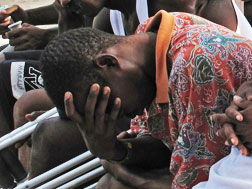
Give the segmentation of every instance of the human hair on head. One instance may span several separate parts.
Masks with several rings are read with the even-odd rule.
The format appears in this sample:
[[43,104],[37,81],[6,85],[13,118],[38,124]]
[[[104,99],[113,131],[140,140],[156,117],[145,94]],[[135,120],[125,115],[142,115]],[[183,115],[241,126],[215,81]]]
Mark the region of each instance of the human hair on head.
[[[106,81],[100,76],[98,67],[95,62],[96,57],[107,48],[115,45],[124,40],[124,37],[115,36],[95,29],[87,28],[81,28],[66,32],[52,40],[46,47],[43,53],[42,53],[40,66],[44,83],[45,90],[56,106],[58,108],[64,111],[64,94],[68,91],[72,92],[74,99],[78,99],[78,104],[74,102],[78,112],[83,113],[79,107],[84,107],[89,90],[92,84],[97,83],[101,86],[101,90],[106,85]],[[79,94],[84,92],[84,94]]]

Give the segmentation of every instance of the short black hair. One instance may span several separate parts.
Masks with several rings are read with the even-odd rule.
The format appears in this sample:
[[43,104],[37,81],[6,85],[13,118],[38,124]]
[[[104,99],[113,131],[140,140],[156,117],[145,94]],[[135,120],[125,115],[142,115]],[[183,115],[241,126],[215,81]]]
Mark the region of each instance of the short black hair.
[[[44,83],[45,90],[56,106],[58,108],[64,111],[64,94],[68,91],[72,92],[74,97],[80,95],[78,92],[85,91],[85,94],[81,94],[83,97],[82,102],[78,102],[80,106],[84,106],[91,84],[98,83],[102,87],[106,86],[106,81],[102,78],[98,72],[98,66],[94,63],[96,56],[107,48],[117,44],[123,40],[123,37],[112,35],[95,29],[87,28],[81,28],[79,29],[71,30],[53,39],[46,47],[43,53],[42,53],[40,66]],[[79,83],[85,83],[85,86]]]

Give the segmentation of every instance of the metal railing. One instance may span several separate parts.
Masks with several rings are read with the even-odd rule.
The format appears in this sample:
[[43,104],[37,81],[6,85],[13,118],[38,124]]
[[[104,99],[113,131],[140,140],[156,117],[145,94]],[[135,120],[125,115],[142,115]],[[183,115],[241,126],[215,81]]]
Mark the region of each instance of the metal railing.
[[[105,173],[104,169],[101,166],[99,158],[91,159],[95,157],[88,151],[56,167],[30,180],[28,180],[23,183],[17,185],[16,189],[27,189],[31,188],[48,189],[57,187],[63,189],[76,187],[89,181],[100,176]],[[0,151],[20,141],[25,139],[32,134],[36,127],[39,122],[45,119],[58,115],[56,107],[40,115],[35,121],[29,122],[9,133],[0,138]],[[93,188],[97,183],[96,183],[87,188]],[[79,166],[77,165],[84,163],[84,164]],[[62,175],[60,174],[65,173]]]

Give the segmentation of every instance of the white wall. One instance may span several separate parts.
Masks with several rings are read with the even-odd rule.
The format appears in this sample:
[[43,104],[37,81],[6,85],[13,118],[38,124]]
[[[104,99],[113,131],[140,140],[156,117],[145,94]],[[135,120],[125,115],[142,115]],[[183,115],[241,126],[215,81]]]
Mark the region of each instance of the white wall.
[[27,9],[38,7],[46,5],[48,5],[54,2],[54,0],[0,0],[0,5],[6,5],[10,6],[14,4],[17,4],[21,6],[22,8]]

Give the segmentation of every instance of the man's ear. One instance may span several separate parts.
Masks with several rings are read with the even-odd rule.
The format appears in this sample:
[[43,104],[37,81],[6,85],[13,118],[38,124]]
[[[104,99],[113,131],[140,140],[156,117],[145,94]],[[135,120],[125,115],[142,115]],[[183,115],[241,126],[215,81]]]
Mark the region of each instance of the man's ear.
[[96,65],[101,68],[110,67],[115,67],[119,65],[119,61],[118,60],[115,56],[108,54],[101,54],[97,56],[95,60]]

